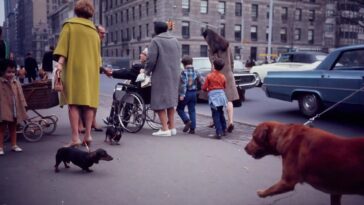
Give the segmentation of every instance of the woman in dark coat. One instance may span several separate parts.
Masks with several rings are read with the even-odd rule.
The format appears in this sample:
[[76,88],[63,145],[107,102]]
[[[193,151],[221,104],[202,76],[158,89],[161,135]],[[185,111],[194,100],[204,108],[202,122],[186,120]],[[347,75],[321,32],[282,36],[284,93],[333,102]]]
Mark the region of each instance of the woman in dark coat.
[[151,73],[152,86],[151,97],[151,102],[150,104],[151,108],[157,112],[162,124],[161,130],[153,133],[153,135],[160,136],[168,136],[175,135],[176,131],[174,123],[175,108],[178,103],[178,96],[179,76],[181,71],[180,64],[181,49],[179,43],[175,37],[167,33],[168,27],[165,22],[155,22],[154,26],[156,36],[152,40],[149,46],[147,65],[145,69],[147,74]]
[[233,105],[232,101],[239,99],[239,97],[234,78],[233,73],[233,67],[234,63],[233,58],[229,44],[229,42],[225,39],[212,30],[207,28],[202,34],[208,45],[209,49],[209,57],[211,64],[217,58],[221,58],[225,61],[225,65],[221,72],[225,76],[226,80],[226,86],[225,93],[227,97],[228,101],[227,111],[228,115],[228,126],[227,131],[231,133],[234,128],[233,121]]

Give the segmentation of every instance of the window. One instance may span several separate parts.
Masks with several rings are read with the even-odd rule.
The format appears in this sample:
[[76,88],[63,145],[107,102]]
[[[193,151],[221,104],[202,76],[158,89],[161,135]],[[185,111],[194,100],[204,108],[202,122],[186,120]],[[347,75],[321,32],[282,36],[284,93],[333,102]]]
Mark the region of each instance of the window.
[[124,15],[123,11],[121,11],[120,14],[120,21],[123,22],[124,20],[123,14]]
[[149,24],[146,24],[146,37],[149,37]]
[[240,59],[240,47],[239,46],[235,46],[234,49],[234,59]]
[[129,41],[130,39],[129,27],[128,29],[127,27],[126,32],[126,40]]
[[190,33],[189,22],[185,21],[182,21],[182,37],[186,39],[190,37]]
[[335,65],[334,69],[338,69],[355,70],[362,70],[362,69],[364,66],[364,61],[362,57],[364,54],[364,50],[360,49],[361,50],[352,50],[344,52],[342,54]]
[[301,29],[300,28],[296,28],[294,31],[294,40],[298,41],[301,40]]
[[286,7],[282,7],[282,16],[281,14],[282,21],[286,21],[288,18],[288,8]]
[[132,15],[134,21],[135,19],[135,7],[132,7]]
[[285,28],[281,28],[280,32],[281,42],[287,42],[287,29]]
[[154,12],[156,15],[157,11],[157,0],[154,0]]
[[309,10],[309,15],[308,20],[310,21],[314,21],[315,19],[315,10]]
[[189,55],[190,53],[190,46],[185,44],[183,44],[182,47],[182,56]]
[[295,12],[295,20],[297,21],[301,21],[302,19],[302,10],[300,9],[296,9]]
[[150,15],[149,14],[149,2],[146,2],[146,16]]
[[241,41],[241,25],[235,25],[234,28],[234,33],[235,41]]
[[250,56],[252,60],[256,60],[257,58],[257,47],[251,47],[250,52]]
[[309,44],[313,44],[314,42],[314,30],[308,30],[308,42]]
[[222,1],[219,1],[218,4],[218,11],[220,15],[225,15],[226,7],[225,9],[226,2]]
[[256,4],[252,4],[252,11],[251,16],[252,14],[252,20],[256,21],[258,17],[259,13],[258,12],[258,5]]
[[236,2],[235,5],[235,16],[242,16],[242,4],[238,2]]
[[220,35],[224,37],[225,37],[225,24],[220,24]]
[[121,41],[124,41],[124,35],[123,30],[120,30],[120,37]]
[[200,56],[203,57],[208,57],[208,46],[206,45],[201,45],[200,48]]
[[207,14],[208,12],[208,0],[201,0],[200,5],[200,13],[203,14]]
[[326,17],[333,17],[335,12],[334,11],[334,10],[329,9],[327,10],[326,11]]
[[251,40],[253,41],[257,41],[258,38],[257,33],[257,26],[251,26],[251,30],[250,28],[251,34]]
[[325,24],[325,31],[328,32],[333,32],[334,30],[334,25],[332,24]]
[[141,20],[142,16],[142,5],[140,3],[139,8],[139,17]]
[[130,21],[129,20],[129,9],[127,9],[126,12],[126,22]]
[[135,39],[135,27],[132,27],[132,38]]
[[269,26],[267,26],[266,29],[266,41],[270,40],[269,39]]
[[183,12],[189,12],[190,10],[190,0],[182,0],[182,8]]
[[142,27],[143,26],[139,25],[139,33],[138,40],[140,40],[142,36]]

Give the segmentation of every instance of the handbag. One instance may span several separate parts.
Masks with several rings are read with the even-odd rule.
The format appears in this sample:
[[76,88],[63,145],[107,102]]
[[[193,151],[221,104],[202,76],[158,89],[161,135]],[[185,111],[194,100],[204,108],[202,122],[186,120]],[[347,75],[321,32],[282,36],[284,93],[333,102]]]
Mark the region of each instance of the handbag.
[[64,91],[63,90],[63,84],[61,78],[61,70],[56,70],[55,76],[53,89],[58,92]]

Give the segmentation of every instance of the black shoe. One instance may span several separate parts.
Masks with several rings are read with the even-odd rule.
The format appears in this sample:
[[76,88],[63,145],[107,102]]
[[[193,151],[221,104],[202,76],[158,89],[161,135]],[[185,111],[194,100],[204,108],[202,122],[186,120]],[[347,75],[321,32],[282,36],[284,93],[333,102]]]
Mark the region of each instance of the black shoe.
[[187,132],[190,128],[192,123],[193,122],[189,121],[187,123],[186,121],[184,128],[183,127],[183,132]]
[[230,134],[233,130],[234,128],[234,125],[232,124],[230,124],[227,129],[227,130]]
[[189,130],[189,134],[195,134],[195,129],[190,128],[192,129]]
[[214,137],[217,139],[221,139],[222,138],[222,134],[218,134]]

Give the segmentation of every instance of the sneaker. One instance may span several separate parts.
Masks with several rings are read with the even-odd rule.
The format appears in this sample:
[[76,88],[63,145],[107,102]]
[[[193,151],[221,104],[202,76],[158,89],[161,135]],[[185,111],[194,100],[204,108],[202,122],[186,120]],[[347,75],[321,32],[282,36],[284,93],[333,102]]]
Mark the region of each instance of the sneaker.
[[12,148],[12,151],[17,152],[22,152],[23,150],[19,147],[16,145],[15,144]]
[[190,121],[186,122],[184,128],[183,127],[183,132],[185,132],[189,131],[190,128],[192,123],[193,122]]
[[165,130],[167,131],[159,130],[157,132],[153,132],[152,135],[155,136],[171,136],[171,130]]
[[174,129],[170,129],[172,137],[173,135],[174,137],[177,133],[177,132],[176,128],[172,128]]
[[3,148],[0,148],[0,156],[3,156],[4,155],[4,151]]

